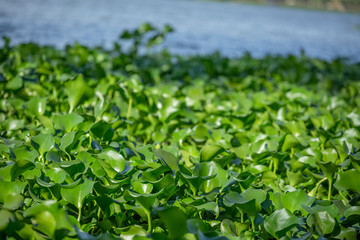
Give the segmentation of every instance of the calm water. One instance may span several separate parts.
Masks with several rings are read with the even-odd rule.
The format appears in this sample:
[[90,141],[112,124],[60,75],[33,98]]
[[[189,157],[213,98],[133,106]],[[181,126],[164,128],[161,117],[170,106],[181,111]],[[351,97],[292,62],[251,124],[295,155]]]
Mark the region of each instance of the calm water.
[[173,52],[183,54],[196,54],[211,53],[218,50],[223,54],[231,57],[238,56],[247,51],[258,57],[268,53],[275,54],[298,54],[303,48],[309,56],[331,59],[340,56],[347,57],[360,62],[360,29],[360,15],[312,11],[264,6],[255,6],[230,3],[224,3],[178,0],[60,0],[0,0],[0,36],[10,36],[13,44],[32,41],[42,44],[49,44],[61,47],[68,43],[78,42],[91,46],[101,44],[109,47],[124,29],[132,29],[147,21],[159,26],[168,23],[174,27],[176,32],[168,37],[165,44]]

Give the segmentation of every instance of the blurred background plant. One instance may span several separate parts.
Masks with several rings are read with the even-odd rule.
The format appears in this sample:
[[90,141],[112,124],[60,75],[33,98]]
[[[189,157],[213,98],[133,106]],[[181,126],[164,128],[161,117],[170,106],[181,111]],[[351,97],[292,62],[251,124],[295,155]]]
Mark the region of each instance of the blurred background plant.
[[332,11],[349,12],[360,12],[360,0],[251,0],[253,1],[247,0],[217,0],[220,1],[227,1],[257,4],[278,5],[291,7],[310,8],[328,10]]

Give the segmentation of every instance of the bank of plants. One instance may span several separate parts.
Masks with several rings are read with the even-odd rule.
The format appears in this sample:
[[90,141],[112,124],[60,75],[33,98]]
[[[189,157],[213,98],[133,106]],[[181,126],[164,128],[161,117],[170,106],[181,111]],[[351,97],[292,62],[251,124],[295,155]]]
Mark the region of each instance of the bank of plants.
[[340,58],[330,62],[299,56],[266,56],[257,60],[246,54],[240,58],[229,59],[217,53],[205,56],[175,56],[165,50],[149,52],[148,47],[161,42],[171,28],[158,29],[145,23],[139,29],[124,32],[111,50],[100,47],[88,47],[77,44],[67,46],[62,50],[30,43],[13,46],[5,38],[0,57],[0,239],[246,239],[355,239],[359,238],[360,206],[360,65]]

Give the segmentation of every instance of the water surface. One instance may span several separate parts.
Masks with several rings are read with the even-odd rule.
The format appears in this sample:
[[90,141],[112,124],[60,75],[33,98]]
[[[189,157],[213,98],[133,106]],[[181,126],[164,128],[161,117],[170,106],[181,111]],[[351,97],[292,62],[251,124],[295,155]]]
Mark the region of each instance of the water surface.
[[259,57],[265,54],[298,54],[302,48],[308,55],[325,59],[331,59],[341,56],[360,61],[360,31],[356,28],[360,23],[360,15],[273,7],[269,6],[256,6],[233,3],[228,3],[176,0],[71,0],[0,0],[0,36],[10,36],[13,44],[32,41],[41,44],[47,44],[63,47],[68,43],[78,42],[91,46],[103,44],[109,48],[123,30],[134,28],[147,21],[159,26],[169,23],[177,30],[167,38],[165,45],[173,52],[183,54],[204,54],[219,51],[224,55],[232,57],[239,56],[248,51],[254,56]]

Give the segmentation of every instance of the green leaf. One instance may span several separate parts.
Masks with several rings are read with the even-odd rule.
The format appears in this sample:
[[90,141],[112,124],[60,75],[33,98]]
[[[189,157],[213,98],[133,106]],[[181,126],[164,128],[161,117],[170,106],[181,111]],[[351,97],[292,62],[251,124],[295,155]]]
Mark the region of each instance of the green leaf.
[[349,228],[341,230],[341,233],[334,238],[339,239],[351,240],[356,239],[357,235],[357,233],[355,229],[353,228]]
[[214,159],[214,158],[226,150],[222,147],[218,145],[207,145],[203,147],[200,152],[200,162],[210,161]]
[[178,164],[179,160],[172,154],[162,149],[159,149],[155,151],[156,155],[168,166],[172,169],[176,171],[179,171],[179,167]]
[[203,221],[204,220],[196,219],[188,219],[187,222],[187,228],[190,233],[192,233],[196,234],[200,232],[208,232],[210,229],[210,225]]
[[64,182],[66,177],[68,175],[65,170],[64,170],[60,168],[54,167],[50,169],[46,172],[46,174],[50,179],[52,181],[55,183],[59,183],[60,184]]
[[25,124],[24,125],[24,121],[23,119],[19,120],[15,119],[7,119],[5,123],[5,126],[8,131],[16,130],[24,128]]
[[132,191],[128,191],[129,196],[130,196],[137,201],[139,205],[149,212],[151,211],[152,207],[153,203],[154,205],[155,200],[157,197],[162,191],[152,194],[140,194]]
[[122,172],[125,168],[125,161],[124,157],[120,154],[112,150],[106,150],[101,153],[97,155],[99,159],[99,162],[108,175],[112,178],[113,178],[118,174]]
[[169,237],[172,239],[177,239],[183,236],[187,231],[187,224],[186,222],[187,218],[185,214],[182,211],[175,207],[167,207],[169,208],[165,208],[157,210],[156,212],[159,216],[162,221],[166,226],[167,229],[169,233]]
[[62,137],[60,145],[60,149],[65,152],[70,153],[76,145],[77,142],[80,137],[80,136],[84,134],[84,132],[78,132],[74,131],[74,132],[67,133]]
[[32,145],[39,153],[42,156],[47,152],[51,150],[54,146],[55,142],[51,134],[39,134],[39,135],[32,137],[31,140]]
[[101,121],[92,125],[90,129],[90,132],[93,137],[97,139],[102,139],[106,141],[111,139],[113,137],[114,133],[113,129],[112,129],[110,124],[103,121]]
[[347,218],[348,218],[353,215],[357,215],[360,216],[360,206],[353,206],[349,208],[344,212],[344,216]]
[[65,210],[57,203],[53,200],[48,200],[50,201],[46,201],[39,203],[37,203],[28,208],[24,212],[24,218],[32,217],[38,225],[33,226],[35,230],[42,232],[46,234],[52,238],[54,238],[54,235],[59,234],[60,236],[60,231],[55,230],[59,230],[67,232],[74,230],[73,229],[68,220],[68,216]]
[[8,182],[0,180],[0,202],[3,204],[7,196],[13,194],[18,195],[22,192],[27,184],[28,183],[22,182]]
[[60,151],[58,151],[53,149],[49,151],[46,155],[46,160],[50,162],[52,161],[55,162],[60,162],[61,160],[61,156]]
[[351,170],[346,171],[338,174],[337,180],[336,180],[335,184],[334,184],[336,188],[342,191],[344,190],[351,189],[357,191],[359,194],[360,192],[360,186],[359,182],[360,176],[360,172],[355,169],[351,169]]
[[348,226],[352,226],[354,224],[359,223],[360,219],[360,207],[358,206],[353,206],[345,210],[344,215],[346,219],[342,222],[342,225]]
[[72,113],[68,114],[65,114],[61,115],[57,114],[53,115],[53,120],[55,129],[59,129],[67,132],[71,132],[74,128],[75,126],[84,121],[84,118],[78,114],[76,113]]
[[23,146],[20,147],[12,148],[11,151],[15,156],[17,160],[27,160],[31,162],[35,162],[36,158],[40,155],[34,150],[30,151],[27,150],[27,147]]
[[61,168],[66,171],[69,175],[70,176],[74,178],[79,174],[84,173],[84,172],[86,169],[86,168],[85,164],[81,161],[77,159],[77,160],[68,161],[64,161],[57,163],[58,162],[53,162],[53,167],[57,166],[57,167]]
[[26,109],[33,115],[35,116],[42,115],[45,113],[46,103],[46,98],[35,97],[33,98],[25,104]]
[[190,204],[194,207],[199,211],[208,211],[212,212],[217,215],[218,215],[219,211],[219,208],[216,202],[208,202],[198,205]]
[[285,136],[283,141],[283,145],[282,146],[281,151],[284,152],[292,148],[296,147],[301,144],[300,143],[300,142],[292,135],[289,134]]
[[206,181],[210,179],[212,179],[216,177],[216,174],[208,176],[190,176],[183,173],[181,173],[181,175],[185,181],[186,182],[189,184],[194,194],[196,194],[202,184]]
[[8,165],[8,166],[0,168],[0,180],[1,180],[9,182],[11,181],[11,171],[12,165]]
[[295,211],[300,210],[302,209],[302,205],[309,206],[314,202],[315,198],[313,197],[308,196],[303,190],[295,190],[297,191],[288,192],[280,196],[281,204],[281,208],[285,208],[289,210],[294,213]]
[[157,192],[161,190],[162,189],[167,189],[167,188],[175,185],[175,179],[169,174],[167,174],[159,180],[157,181],[153,181],[151,182],[153,186],[154,191]]
[[133,186],[133,190],[137,192],[137,193],[144,194],[150,194],[152,192],[153,188],[153,184],[149,183],[148,184],[137,182],[133,182],[132,185]]
[[268,217],[265,219],[264,226],[267,232],[278,239],[284,236],[285,236],[286,232],[287,232],[293,228],[298,225],[303,224],[302,220],[297,217],[294,215],[288,210],[284,208],[285,209],[277,210]]
[[3,207],[10,210],[15,210],[17,209],[23,204],[24,198],[22,195],[17,194],[13,192],[9,194],[8,194],[5,199]]
[[83,78],[82,75],[78,75],[75,80],[70,81],[65,84],[65,93],[67,94],[70,107],[70,112],[72,112],[84,99],[88,92],[91,92],[91,89],[88,87]]
[[193,174],[197,176],[204,177],[209,176],[216,175],[215,177],[211,179],[206,181],[200,185],[200,190],[201,190],[206,193],[211,191],[215,188],[222,188],[227,179],[227,172],[214,162],[210,161],[212,162],[204,162],[196,164],[195,168],[194,169]]
[[50,236],[52,236],[53,235],[56,228],[56,220],[52,214],[48,211],[42,211],[42,212],[37,214],[36,217],[37,224],[36,229]]
[[321,205],[317,204],[313,206],[312,207],[308,206],[302,204],[302,206],[308,213],[312,214],[316,212],[322,212],[326,211],[327,212],[334,218],[339,215],[339,210],[337,206],[335,204],[329,205]]
[[246,213],[250,216],[254,217],[259,211],[260,213],[261,208],[260,204],[253,198],[252,200],[247,200],[237,192],[232,191],[230,192],[224,196],[223,203],[224,201],[225,206],[230,207],[234,206],[239,207],[242,211]]
[[331,162],[336,163],[338,158],[338,155],[335,149],[326,149],[322,151],[322,161],[325,162]]
[[45,127],[45,129],[49,130],[50,133],[54,134],[55,132],[55,131],[52,120],[49,117],[41,115],[39,115],[36,117],[39,122]]
[[244,189],[246,189],[250,187],[251,185],[259,176],[255,175],[250,172],[243,172],[237,176],[234,176],[234,177]]
[[9,223],[14,216],[13,215],[11,212],[5,209],[1,209],[0,212],[0,231],[2,231],[6,229]]
[[243,193],[242,191],[241,195],[245,200],[250,201],[254,199],[260,204],[264,201],[266,200],[266,195],[265,191],[264,191],[260,189],[256,189],[248,188],[250,189],[246,189]]
[[23,85],[23,79],[19,76],[17,76],[15,77],[6,84],[6,89],[12,90],[16,90],[21,88]]
[[121,235],[120,235],[123,239],[128,240],[134,239],[134,237],[139,236],[147,236],[147,232],[140,226],[136,225],[132,225],[134,226],[128,227],[130,228],[126,231],[121,232]]
[[12,182],[14,180],[23,173],[34,168],[35,168],[35,164],[27,160],[18,160],[13,165],[10,171],[11,175],[11,178]]
[[337,165],[332,162],[317,162],[317,163],[320,167],[324,173],[325,175],[328,179],[332,179],[333,177],[333,176],[337,170],[340,166]]
[[327,234],[332,233],[335,226],[335,220],[329,213],[324,211],[325,212],[316,212],[313,214],[316,231],[322,235],[326,235]]
[[73,188],[62,188],[61,191],[61,195],[65,201],[66,201],[72,204],[78,208],[78,209],[82,208],[85,198],[91,194],[94,183],[94,182],[89,180],[85,178],[83,183],[78,185]]

